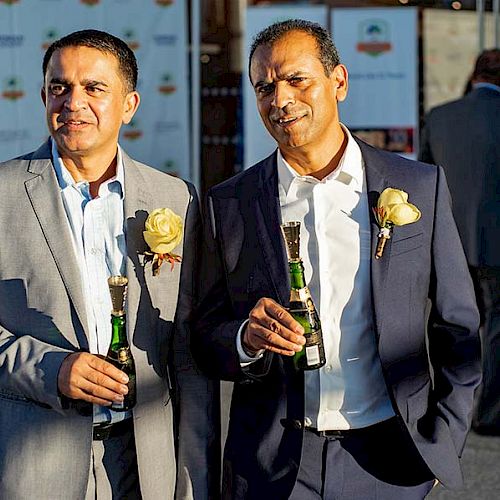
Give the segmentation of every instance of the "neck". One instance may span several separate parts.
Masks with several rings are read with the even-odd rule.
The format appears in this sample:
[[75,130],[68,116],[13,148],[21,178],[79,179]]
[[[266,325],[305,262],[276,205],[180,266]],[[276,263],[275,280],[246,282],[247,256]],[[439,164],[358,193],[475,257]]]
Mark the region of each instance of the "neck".
[[348,138],[343,129],[339,125],[339,133],[335,139],[327,142],[321,148],[316,145],[312,147],[290,148],[280,146],[280,151],[283,157],[292,168],[300,175],[310,175],[320,180],[324,178],[334,171],[338,166],[347,146]]
[[97,197],[100,185],[111,178],[116,175],[117,167],[117,153],[115,149],[114,155],[106,155],[106,157],[100,156],[96,158],[81,157],[73,155],[69,156],[60,153],[61,158],[66,168],[76,182],[87,181],[90,187],[90,193],[93,198]]

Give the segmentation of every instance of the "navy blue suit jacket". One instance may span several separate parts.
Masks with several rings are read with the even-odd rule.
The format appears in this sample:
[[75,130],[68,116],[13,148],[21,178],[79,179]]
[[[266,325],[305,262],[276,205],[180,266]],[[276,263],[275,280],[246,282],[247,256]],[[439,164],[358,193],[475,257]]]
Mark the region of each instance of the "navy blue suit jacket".
[[[364,158],[370,207],[374,206],[384,187],[403,189],[423,214],[418,222],[395,228],[381,259],[374,260],[378,228],[373,216],[371,221],[372,245],[371,278],[375,329],[384,376],[396,413],[403,422],[429,468],[446,487],[459,487],[462,482],[459,459],[469,427],[474,389],[480,381],[478,327],[479,319],[471,280],[451,210],[446,182],[442,170],[434,166],[410,161],[397,155],[377,150],[358,140]],[[235,381],[224,461],[224,497],[232,498],[287,498],[294,484],[301,458],[304,412],[304,374],[294,372],[288,358],[267,352],[263,358],[243,370],[240,365],[234,339],[240,326],[260,297],[270,297],[286,307],[290,288],[285,250],[281,235],[276,158],[275,153],[246,171],[211,189],[207,196],[205,254],[202,301],[193,346],[205,370],[213,376]]]

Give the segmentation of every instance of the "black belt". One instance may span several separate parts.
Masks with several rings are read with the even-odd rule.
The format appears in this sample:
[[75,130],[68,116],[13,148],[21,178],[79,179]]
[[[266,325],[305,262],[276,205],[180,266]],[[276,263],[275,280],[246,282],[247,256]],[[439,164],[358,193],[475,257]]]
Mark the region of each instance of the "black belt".
[[330,439],[340,439],[344,438],[353,434],[353,430],[327,430],[319,431],[318,429],[310,427],[306,427],[305,430],[313,433],[318,436]]
[[116,423],[104,423],[98,424],[93,426],[93,440],[100,441],[115,437],[122,436],[129,432],[133,430],[133,421],[132,417],[127,419]]
[[366,427],[350,429],[346,430],[325,430],[321,431],[315,428],[311,427],[305,427],[305,431],[306,430],[313,433],[318,436],[332,440],[342,439],[347,437],[358,436],[361,434],[370,434],[376,432],[382,432],[384,427],[397,425],[396,416],[388,419]]

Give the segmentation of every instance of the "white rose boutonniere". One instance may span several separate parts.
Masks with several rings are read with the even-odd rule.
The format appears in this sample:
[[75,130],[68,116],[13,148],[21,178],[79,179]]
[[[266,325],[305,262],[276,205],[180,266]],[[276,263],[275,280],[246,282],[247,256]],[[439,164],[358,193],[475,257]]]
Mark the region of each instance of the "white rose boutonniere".
[[377,259],[381,258],[387,240],[391,238],[393,226],[401,226],[418,221],[422,214],[416,206],[408,202],[408,194],[402,190],[391,188],[386,188],[380,195],[377,204],[373,209],[374,214],[380,229],[378,236],[378,242],[375,257]]
[[152,211],[147,218],[143,234],[144,238],[150,249],[150,252],[145,252],[146,261],[152,261],[153,276],[158,275],[160,268],[164,261],[170,262],[172,272],[175,262],[181,262],[181,257],[171,252],[181,243],[183,236],[183,222],[181,217],[168,208],[159,208]]

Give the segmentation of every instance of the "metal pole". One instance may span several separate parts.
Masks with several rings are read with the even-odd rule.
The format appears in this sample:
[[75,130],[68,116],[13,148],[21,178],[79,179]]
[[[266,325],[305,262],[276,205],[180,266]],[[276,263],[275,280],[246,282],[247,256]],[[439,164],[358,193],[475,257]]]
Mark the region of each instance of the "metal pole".
[[493,0],[493,4],[492,7],[493,11],[494,33],[494,44],[495,48],[500,48],[500,0]]
[[478,28],[479,48],[479,52],[483,51],[485,46],[484,19],[484,0],[476,0],[476,7],[478,22]]
[[200,135],[201,114],[200,110],[201,102],[201,88],[200,63],[201,11],[200,0],[191,0],[191,58],[190,62],[191,70],[191,180],[197,189],[200,195],[201,182],[200,159]]

